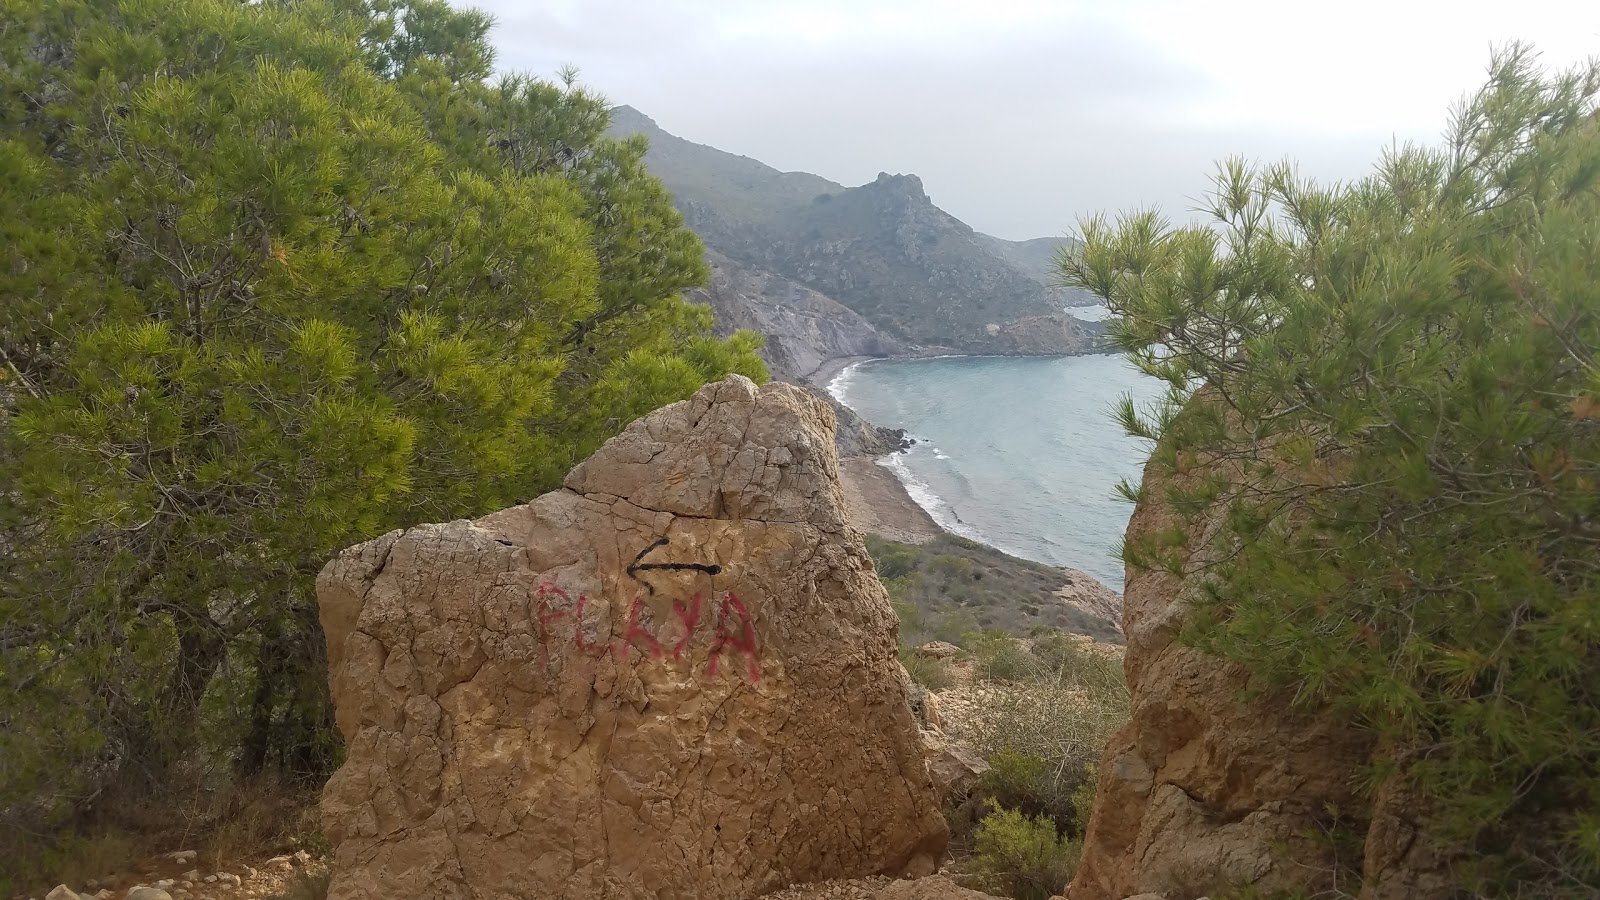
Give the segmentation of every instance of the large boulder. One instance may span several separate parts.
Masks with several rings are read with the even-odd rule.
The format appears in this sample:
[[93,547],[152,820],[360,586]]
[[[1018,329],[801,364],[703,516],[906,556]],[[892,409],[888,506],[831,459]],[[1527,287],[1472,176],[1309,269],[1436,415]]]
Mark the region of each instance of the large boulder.
[[837,474],[832,416],[825,403],[797,387],[733,377],[635,422],[568,475],[564,488],[487,517],[394,532],[339,554],[317,580],[335,704],[348,758],[326,787],[321,809],[334,848],[332,900],[404,897],[745,898],[794,882],[882,874],[919,876],[933,872],[947,840],[898,670],[895,619],[858,533],[846,524]]
[[[1389,784],[1370,800],[1357,792],[1358,775],[1380,748],[1348,719],[1327,711],[1302,711],[1285,692],[1262,692],[1241,667],[1188,646],[1177,639],[1208,560],[1192,551],[1182,575],[1158,569],[1128,572],[1123,621],[1127,639],[1124,663],[1132,698],[1131,720],[1109,741],[1098,768],[1097,794],[1080,865],[1067,894],[1069,900],[1119,900],[1141,894],[1179,900],[1248,888],[1265,893],[1337,894],[1359,878],[1361,900],[1422,900],[1451,896],[1443,865],[1416,830],[1415,803]],[[1128,526],[1128,540],[1169,530],[1180,520],[1165,499],[1168,478],[1156,462],[1145,468],[1143,497]],[[1355,853],[1329,837],[1336,831],[1365,833],[1365,846]],[[1205,535],[1226,514],[1220,504],[1191,534]]]

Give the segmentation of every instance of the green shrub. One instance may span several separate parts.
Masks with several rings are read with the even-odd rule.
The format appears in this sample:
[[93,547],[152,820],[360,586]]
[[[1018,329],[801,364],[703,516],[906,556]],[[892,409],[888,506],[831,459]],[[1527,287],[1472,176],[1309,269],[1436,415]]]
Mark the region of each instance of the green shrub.
[[910,574],[916,570],[921,553],[916,546],[887,541],[870,535],[867,538],[867,547],[877,569],[880,579],[887,583],[891,580]]
[[1051,798],[1040,788],[1046,785],[1049,774],[1047,761],[1042,757],[1009,749],[1003,749],[989,756],[986,761],[989,767],[980,778],[979,790],[1001,808],[1019,809],[1034,814],[1049,814],[1054,817],[1049,807]]
[[1600,327],[1595,290],[1600,281],[1600,60],[1560,74],[1541,71],[1532,48],[1516,46],[1496,55],[1488,84],[1456,109],[1444,146],[1390,149],[1365,180],[1332,186],[1306,181],[1288,164],[1260,168],[1235,159],[1221,167],[1205,221],[1172,228],[1155,212],[1087,223],[1080,252],[1062,262],[1067,281],[1106,298],[1111,342],[1170,388],[1166,402],[1144,412],[1125,399],[1117,414],[1126,429],[1156,443],[1141,492],[1171,510],[1171,527],[1132,536],[1122,551],[1131,568],[1202,573],[1181,639],[1246,667],[1256,683],[1369,733],[1382,752],[1358,773],[1367,794],[1413,792],[1424,830],[1452,865],[1454,888],[1475,896],[1600,896],[1600,493]]
[[938,554],[933,557],[930,563],[930,569],[935,573],[947,578],[969,578],[972,570],[972,562],[966,558],[947,554]]
[[1050,818],[1030,817],[1016,810],[1002,809],[983,817],[976,834],[977,864],[981,871],[992,879],[996,887],[1017,900],[1044,900],[1058,893],[1071,879],[1081,853],[1081,843],[1061,836]]
[[968,636],[979,627],[975,615],[968,610],[952,610],[942,615],[932,633],[934,639],[964,647]]
[[953,678],[946,663],[942,660],[922,655],[909,648],[903,648],[900,653],[900,660],[913,682],[933,691],[943,690],[953,685]]
[[1097,791],[1097,770],[1092,763],[1084,768],[1084,781],[1072,792],[1070,800],[1074,814],[1075,833],[1081,840],[1088,827]]
[[312,872],[297,870],[290,882],[274,900],[326,900],[331,882],[331,875],[329,871]]
[[922,611],[914,605],[894,599],[891,593],[891,607],[895,613],[900,627],[902,638],[909,640],[909,635],[920,634],[924,626],[924,619]]
[[989,631],[967,636],[963,643],[974,655],[977,665],[976,671],[980,678],[990,681],[1016,682],[1038,675],[1041,671],[1037,661],[1024,650],[1014,638],[1002,632]]
[[1126,691],[1122,660],[1086,649],[1073,636],[1054,630],[1034,638],[1030,652],[1056,679],[1066,683],[1080,685],[1087,689],[1117,693]]
[[[1050,816],[1064,832],[1078,834],[1087,822],[1087,809],[1079,804],[1092,801],[1092,767],[1112,733],[1129,719],[1129,696],[1118,666],[1105,666],[1093,661],[1076,669],[1068,665],[1050,672],[1034,659],[1035,676],[1029,681],[995,683],[984,705],[971,713],[964,725],[966,739],[992,766],[980,786],[1000,804]],[[1088,795],[1082,799],[1075,796],[1087,784]]]
[[913,607],[923,612],[922,625],[909,629],[925,640],[941,616],[965,607],[982,614],[933,636],[956,643],[966,630],[994,628],[1018,635],[1041,621],[1114,642],[1120,642],[1120,633],[1106,621],[1055,602],[1052,593],[1066,581],[1060,570],[1010,556],[996,550],[943,536],[921,545],[903,544],[868,535],[866,543],[880,577],[892,600],[906,607]]

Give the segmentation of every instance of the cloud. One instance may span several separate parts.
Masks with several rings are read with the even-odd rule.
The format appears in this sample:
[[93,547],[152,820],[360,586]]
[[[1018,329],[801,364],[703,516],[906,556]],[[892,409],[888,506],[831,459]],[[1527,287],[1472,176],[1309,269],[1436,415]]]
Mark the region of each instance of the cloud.
[[521,0],[491,0],[480,5],[497,15],[496,41],[502,67],[548,74],[567,61],[580,67],[585,81],[617,102],[633,105],[682,137],[849,184],[865,182],[881,171],[918,173],[935,201],[981,230],[1016,238],[1061,232],[1091,212],[1157,204],[1179,217],[1207,187],[1214,160],[1235,154],[1268,159],[1296,157],[1307,172],[1329,181],[1362,175],[1390,141],[1435,138],[1444,125],[1448,105],[1480,80],[1492,39],[1535,38],[1561,63],[1600,47],[1600,16],[1577,5],[1525,0],[1514,10],[1482,0],[1460,0],[1442,17],[1434,4],[1401,0],[1350,0],[1338,7],[1259,0],[1127,0],[1114,4],[1061,0],[553,0],[531,8]]

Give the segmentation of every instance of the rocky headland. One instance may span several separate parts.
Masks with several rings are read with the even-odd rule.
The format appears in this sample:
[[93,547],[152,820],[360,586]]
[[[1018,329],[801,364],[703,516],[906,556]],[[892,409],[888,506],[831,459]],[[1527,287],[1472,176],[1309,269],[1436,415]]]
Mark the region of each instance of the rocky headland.
[[757,161],[673,136],[637,110],[624,106],[613,109],[613,136],[645,135],[651,143],[646,165],[672,191],[675,204],[708,248],[713,282],[699,297],[712,305],[723,328],[749,327],[768,336],[767,358],[774,374],[793,381],[831,358],[956,353],[1052,355],[1093,351],[1098,329],[1063,313],[1064,307],[1095,303],[1089,294],[1053,285],[1051,261],[1068,239],[1046,238],[1017,242],[982,234],[931,202],[917,176],[883,173],[867,184],[849,188],[805,172],[781,172]]

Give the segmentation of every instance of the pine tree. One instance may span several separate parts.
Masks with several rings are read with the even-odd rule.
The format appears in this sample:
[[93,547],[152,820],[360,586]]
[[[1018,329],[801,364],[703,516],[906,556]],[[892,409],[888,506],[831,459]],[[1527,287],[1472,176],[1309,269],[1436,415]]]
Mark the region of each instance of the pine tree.
[[1488,85],[1460,108],[1444,147],[1399,149],[1356,184],[1318,188],[1284,165],[1262,168],[1231,161],[1219,172],[1209,226],[1171,228],[1153,212],[1088,222],[1081,254],[1062,262],[1070,280],[1103,296],[1118,315],[1114,339],[1143,370],[1167,382],[1170,396],[1154,410],[1121,409],[1127,429],[1157,441],[1151,480],[1128,495],[1160,489],[1183,526],[1126,546],[1129,565],[1187,570],[1199,587],[1185,640],[1246,665],[1266,688],[1284,688],[1305,704],[1343,715],[1374,734],[1378,749],[1361,783],[1413,791],[1463,890],[1490,896],[1594,896],[1600,887],[1600,412],[1600,66],[1547,77],[1526,48],[1516,46],[1496,58]]
[[75,820],[107,791],[169,790],[183,772],[287,775],[314,783],[337,761],[313,591],[314,574],[337,549],[408,524],[480,514],[534,496],[630,419],[733,371],[765,380],[755,335],[712,338],[708,311],[681,298],[706,277],[701,248],[642,164],[643,144],[606,139],[607,105],[571,81],[491,80],[487,18],[439,3],[338,0],[0,0],[0,415],[0,835],[0,843]]

